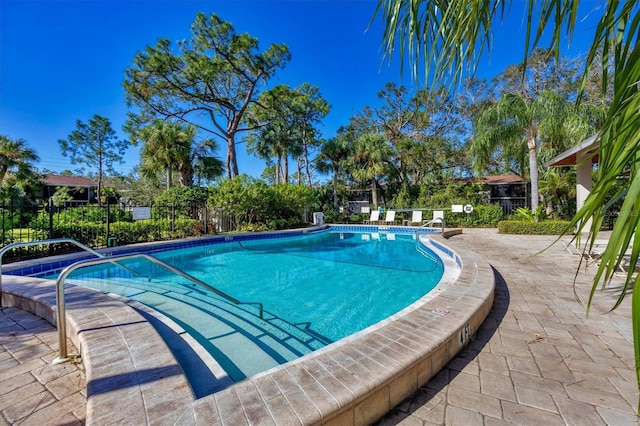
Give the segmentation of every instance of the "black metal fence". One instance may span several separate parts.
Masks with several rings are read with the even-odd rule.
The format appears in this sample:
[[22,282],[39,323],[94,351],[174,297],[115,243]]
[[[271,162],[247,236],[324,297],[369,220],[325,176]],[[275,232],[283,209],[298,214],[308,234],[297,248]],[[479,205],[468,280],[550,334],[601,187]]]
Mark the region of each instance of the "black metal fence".
[[[204,204],[135,206],[109,203],[101,205],[69,202],[61,205],[55,205],[51,202],[45,206],[17,204],[0,206],[0,247],[16,242],[58,238],[72,238],[92,248],[102,248],[110,246],[191,237],[235,230],[234,221],[220,212],[210,209]],[[74,246],[69,247],[65,245],[37,246],[13,249],[4,256],[3,263],[46,255],[59,254],[75,250]]]

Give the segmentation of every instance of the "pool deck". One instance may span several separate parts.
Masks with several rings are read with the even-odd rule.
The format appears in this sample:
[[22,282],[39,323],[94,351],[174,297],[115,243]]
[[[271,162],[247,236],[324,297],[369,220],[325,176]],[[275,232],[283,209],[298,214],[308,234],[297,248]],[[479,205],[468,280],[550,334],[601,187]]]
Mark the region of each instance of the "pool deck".
[[[402,388],[402,393],[378,392],[380,398],[347,413],[349,423],[360,423],[373,413],[357,411],[396,407],[379,422],[384,425],[407,424],[637,424],[635,413],[638,395],[634,372],[630,306],[630,297],[613,313],[602,315],[611,305],[615,292],[607,291],[597,294],[592,313],[587,319],[583,307],[575,300],[572,287],[578,260],[558,244],[535,257],[529,257],[551,244],[553,237],[499,235],[496,230],[465,229],[463,234],[452,237],[445,243],[454,250],[474,252],[492,266],[496,279],[495,297],[491,311],[469,344],[426,384],[418,383],[416,392],[402,396],[410,386],[389,386],[390,390]],[[43,321],[19,308],[1,308],[0,324],[0,424],[47,424],[43,419],[59,418],[62,423],[83,423],[91,409],[84,406],[87,390],[81,383],[84,378],[82,364],[50,365],[57,351],[56,330]],[[328,375],[334,382],[332,398],[320,398],[330,381],[318,386],[296,362],[279,377],[245,382],[244,389],[198,400],[198,408],[192,411],[206,417],[180,417],[184,410],[179,401],[189,401],[179,377],[171,373],[171,360],[153,360],[165,364],[162,371],[153,371],[145,383],[147,394],[153,396],[155,387],[175,387],[178,404],[163,408],[155,422],[214,423],[214,419],[233,423],[278,424],[345,423],[345,416],[318,420],[317,405],[344,405],[345,389],[356,389],[361,376],[367,374],[367,359],[359,357],[364,370],[342,371],[352,377]],[[289,417],[275,417],[273,411],[286,406],[278,403],[277,390],[293,390],[304,381],[319,392],[311,405],[308,394],[291,392],[285,397],[294,408]],[[93,423],[117,423],[141,420],[123,416],[130,401],[112,407],[113,418],[93,419]],[[372,349],[387,356],[377,358],[388,374],[393,371],[393,347]],[[117,317],[117,321],[132,329],[132,335],[144,336],[147,332],[143,324],[132,318]],[[236,410],[251,405],[251,396],[273,401],[266,411]],[[95,299],[100,308],[85,312],[87,320],[98,311],[102,315],[120,315],[108,312],[113,302]],[[577,275],[577,291],[584,296],[590,287],[591,272]],[[316,357],[314,374],[327,370],[329,360],[320,353]],[[343,347],[342,361],[349,362],[356,354]],[[90,360],[83,359],[89,377],[97,373]],[[129,354],[132,361],[150,356],[149,352]],[[85,330],[80,336],[86,340],[88,334],[112,330]],[[305,413],[294,409],[306,405],[315,411]],[[271,383],[272,387],[251,387],[256,383]],[[228,409],[230,414],[215,411]],[[91,382],[93,392],[98,384]]]

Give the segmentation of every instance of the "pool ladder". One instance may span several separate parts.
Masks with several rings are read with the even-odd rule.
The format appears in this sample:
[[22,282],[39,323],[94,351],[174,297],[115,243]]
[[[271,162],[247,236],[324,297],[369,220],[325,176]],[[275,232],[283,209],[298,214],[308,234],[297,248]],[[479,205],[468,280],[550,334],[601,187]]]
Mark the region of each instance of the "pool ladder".
[[[185,278],[193,283],[201,286],[236,305],[251,305],[259,307],[259,316],[263,320],[263,304],[259,302],[242,302],[204,282],[152,256],[141,253],[134,253],[108,257],[70,238],[63,238],[26,242],[19,242],[8,245],[0,250],[0,273],[2,257],[4,253],[16,247],[36,245],[46,245],[67,242],[73,244],[98,257],[98,259],[91,259],[81,260],[68,266],[61,272],[56,281],[56,302],[57,306],[56,319],[58,331],[59,347],[60,354],[52,363],[61,363],[68,360],[66,325],[66,310],[65,305],[64,282],[70,273],[82,267],[111,263],[139,276],[136,272],[118,262],[118,260],[141,258],[148,260]],[[1,272],[0,274],[0,302],[1,298]]]

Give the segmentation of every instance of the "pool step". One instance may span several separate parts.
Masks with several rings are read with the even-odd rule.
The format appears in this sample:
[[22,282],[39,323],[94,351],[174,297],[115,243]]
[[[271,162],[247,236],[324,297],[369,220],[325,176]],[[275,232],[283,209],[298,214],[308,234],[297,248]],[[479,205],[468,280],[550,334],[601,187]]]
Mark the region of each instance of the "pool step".
[[208,293],[189,286],[155,280],[127,279],[120,278],[113,283],[107,283],[101,279],[82,279],[82,283],[75,278],[68,282],[87,286],[98,290],[115,293],[143,303],[162,313],[178,323],[202,345],[208,350],[220,365],[235,382],[302,356],[326,345],[329,341],[309,330],[302,330],[265,311],[264,320],[247,309],[254,309],[248,306],[244,309]]

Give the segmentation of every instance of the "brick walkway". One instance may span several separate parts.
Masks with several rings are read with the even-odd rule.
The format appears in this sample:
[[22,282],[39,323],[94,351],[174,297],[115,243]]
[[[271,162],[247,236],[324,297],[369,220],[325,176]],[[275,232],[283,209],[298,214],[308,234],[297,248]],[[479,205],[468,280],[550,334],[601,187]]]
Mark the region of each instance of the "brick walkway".
[[[598,292],[591,315],[586,319],[584,307],[575,300],[572,286],[578,261],[558,244],[537,256],[531,257],[552,243],[552,237],[498,235],[495,230],[465,230],[463,234],[450,238],[449,245],[453,248],[468,248],[484,255],[495,270],[498,282],[493,310],[470,346],[460,354],[438,375],[384,418],[380,425],[446,424],[451,425],[492,425],[509,424],[638,425],[635,415],[638,395],[633,366],[633,350],[629,296],[613,314],[601,315],[612,305],[616,291]],[[12,308],[3,308],[0,313],[0,424],[82,424],[85,415],[86,390],[82,363],[51,365],[57,349],[57,332],[48,323],[26,312]],[[577,275],[577,290],[584,298],[590,288],[592,269],[588,275],[583,272]]]
[[[485,255],[498,277],[494,307],[474,341],[432,380],[385,417],[380,423],[384,425],[419,425],[428,424],[467,425],[535,424],[554,425],[637,425],[636,411],[638,392],[634,370],[630,304],[630,295],[615,312],[602,316],[612,305],[617,292],[609,290],[598,291],[591,314],[586,319],[585,308],[576,301],[572,285],[579,259],[567,253],[559,243],[537,256],[533,256],[552,242],[553,237],[500,235],[494,230],[465,229],[463,234],[450,238],[449,245],[453,248],[464,247]],[[577,277],[577,292],[584,298],[588,293],[594,268],[586,272],[581,271]]]
[[[84,370],[82,363],[66,363],[55,365],[51,362],[58,354],[58,335],[56,329],[43,319],[16,308],[1,308],[0,316],[0,425],[10,424],[31,425],[48,425],[53,424],[76,425],[83,424],[85,419],[86,389]],[[72,343],[68,342],[69,354],[78,353]]]

